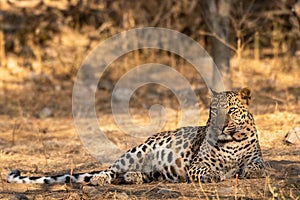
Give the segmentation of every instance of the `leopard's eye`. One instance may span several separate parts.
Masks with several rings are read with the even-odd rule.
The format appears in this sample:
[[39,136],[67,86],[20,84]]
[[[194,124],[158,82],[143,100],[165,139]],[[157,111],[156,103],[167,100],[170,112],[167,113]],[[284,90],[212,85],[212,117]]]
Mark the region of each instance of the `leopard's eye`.
[[232,108],[234,107],[230,108],[228,112],[229,114],[235,111],[236,109],[237,108]]

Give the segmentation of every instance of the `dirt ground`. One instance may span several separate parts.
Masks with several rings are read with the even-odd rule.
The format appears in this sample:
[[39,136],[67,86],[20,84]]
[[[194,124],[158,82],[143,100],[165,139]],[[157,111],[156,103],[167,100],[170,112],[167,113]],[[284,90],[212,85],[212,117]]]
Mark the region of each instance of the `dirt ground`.
[[[101,163],[91,156],[87,149],[82,143],[75,129],[71,111],[73,82],[68,80],[58,81],[43,76],[32,79],[26,79],[14,78],[9,71],[1,70],[1,84],[0,147],[0,173],[1,177],[0,199],[162,199],[300,199],[300,151],[299,146],[285,143],[284,138],[288,130],[300,126],[300,104],[299,65],[286,72],[281,67],[268,67],[271,61],[256,63],[245,59],[240,65],[245,68],[233,68],[234,87],[248,86],[252,90],[253,100],[250,109],[254,115],[259,133],[263,156],[269,167],[269,174],[268,178],[258,179],[239,180],[231,179],[219,183],[203,184],[174,184],[159,182],[140,185],[110,185],[95,187],[80,184],[28,185],[6,183],[6,174],[13,169],[20,169],[23,175],[53,175],[72,172],[74,173],[92,171],[106,168]],[[109,138],[117,145],[124,150],[143,141],[123,134],[115,123],[109,107],[111,90],[100,90],[96,96],[97,100],[97,113],[101,122],[101,126]],[[163,129],[169,130],[177,128],[178,111],[174,105],[174,97],[167,96],[165,89],[156,94],[152,91],[153,95],[144,96],[150,90],[146,89],[137,92],[136,99],[144,98],[142,102],[151,105],[160,99],[162,104],[167,107],[168,119]],[[198,85],[196,89],[199,100],[200,114],[199,125],[204,124],[207,118],[209,97],[206,90],[202,90],[203,86]],[[150,122],[146,110],[137,100],[136,107],[133,99],[131,113],[134,120],[141,124]]]

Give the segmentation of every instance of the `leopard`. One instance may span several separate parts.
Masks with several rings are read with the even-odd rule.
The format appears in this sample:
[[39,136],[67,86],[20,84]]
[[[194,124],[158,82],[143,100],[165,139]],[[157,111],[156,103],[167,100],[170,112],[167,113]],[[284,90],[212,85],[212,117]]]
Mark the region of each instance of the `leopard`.
[[224,91],[218,92],[211,89],[211,98],[209,112],[209,116],[205,126],[192,126],[182,127],[172,131],[165,131],[157,133],[151,136],[144,142],[130,149],[122,155],[112,164],[106,169],[98,171],[74,174],[66,174],[51,176],[21,176],[20,170],[13,170],[8,173],[6,181],[12,183],[39,184],[66,183],[74,182],[83,183],[94,185],[117,184],[138,184],[147,183],[155,181],[164,181],[173,183],[190,182],[200,182],[204,183],[213,182],[218,182],[228,179],[237,177],[242,179],[249,178],[261,178],[267,175],[265,162],[263,159],[255,123],[253,116],[249,110],[249,104],[251,100],[251,91],[246,87],[236,91]]

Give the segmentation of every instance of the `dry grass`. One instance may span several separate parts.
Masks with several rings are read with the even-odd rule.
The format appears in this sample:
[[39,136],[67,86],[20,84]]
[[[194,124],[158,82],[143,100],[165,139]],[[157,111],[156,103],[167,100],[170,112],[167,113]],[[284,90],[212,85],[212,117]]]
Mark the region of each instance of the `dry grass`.
[[[58,184],[49,186],[9,184],[5,182],[6,173],[12,169],[21,169],[24,175],[58,174],[71,171],[78,172],[101,169],[104,167],[94,159],[89,154],[82,145],[74,129],[72,119],[70,115],[71,107],[71,94],[72,84],[62,80],[63,89],[57,90],[48,82],[37,85],[30,81],[25,81],[24,85],[3,80],[2,84],[5,88],[5,101],[1,106],[3,114],[1,118],[0,153],[1,187],[0,198],[20,198],[24,195],[33,199],[92,199],[96,198],[111,199],[151,199],[156,198],[201,199],[299,199],[300,191],[300,174],[299,147],[286,145],[282,141],[287,130],[300,125],[299,98],[300,89],[297,82],[298,70],[286,73],[274,66],[271,76],[264,70],[260,70],[258,66],[266,64],[262,62],[254,67],[248,59],[243,65],[245,70],[236,72],[243,75],[244,85],[253,88],[253,102],[251,109],[255,116],[257,126],[259,130],[264,157],[270,167],[270,176],[266,179],[236,180],[234,179],[215,184],[180,184],[158,183],[131,186],[125,185],[118,186],[114,185],[99,187],[82,186],[77,184],[70,185]],[[121,134],[114,122],[109,110],[109,105],[102,110],[98,110],[102,121],[102,126],[107,132],[111,140],[125,149],[141,141],[133,140],[131,136]],[[132,109],[133,118],[140,124],[147,123],[147,118],[139,106]],[[171,107],[167,122],[164,129],[174,129],[177,125],[174,121],[178,120],[177,112]],[[48,118],[36,119],[36,113],[45,106],[50,107],[53,111],[53,116]],[[102,91],[102,99],[98,99],[98,103],[108,104],[109,91]],[[207,117],[207,111],[205,107],[201,112],[200,124],[204,123]],[[277,77],[272,83],[267,85],[262,82],[273,76]],[[170,100],[162,98],[163,104],[171,106]],[[151,99],[147,103],[152,104]],[[141,95],[145,93],[141,90]],[[277,69],[278,73],[274,74]],[[236,82],[236,86],[240,83]]]
[[[101,169],[105,167],[95,160],[87,151],[82,144],[74,128],[71,110],[71,99],[73,82],[80,62],[86,53],[87,36],[64,30],[67,32],[54,37],[52,46],[61,46],[57,52],[48,49],[53,56],[51,62],[47,61],[34,65],[34,70],[19,66],[25,60],[8,55],[8,62],[12,63],[6,68],[0,68],[0,167],[1,182],[0,187],[0,199],[20,199],[25,196],[31,199],[154,199],[162,198],[169,199],[294,199],[300,199],[300,173],[299,146],[287,145],[282,142],[287,130],[300,125],[300,109],[299,58],[293,57],[285,57],[273,59],[264,59],[258,62],[251,59],[232,60],[232,73],[233,84],[235,88],[246,86],[253,90],[253,101],[251,108],[256,120],[264,157],[270,167],[270,177],[265,179],[237,180],[233,179],[215,184],[185,184],[155,183],[140,185],[111,185],[100,187],[93,187],[75,184],[71,185],[58,184],[47,186],[9,184],[5,182],[6,173],[12,169],[21,169],[24,175],[60,174],[71,171],[74,173]],[[135,52],[117,60],[105,75],[108,87],[112,87],[122,74],[141,63],[158,62],[172,66],[186,76],[198,93],[200,110],[199,124],[204,124],[207,118],[208,111],[207,106],[208,95],[200,76],[196,75],[191,66],[174,55],[155,51],[146,51],[139,55]],[[160,103],[167,108],[167,121],[163,130],[175,129],[178,125],[179,106],[175,96],[165,89],[158,87],[151,88],[146,87],[138,90],[131,102],[132,108],[131,112],[133,120],[139,124],[143,125],[149,122],[146,108],[155,103]],[[111,140],[125,150],[142,140],[122,134],[115,123],[111,114],[110,102],[111,92],[107,88],[96,93],[97,106],[97,113],[101,119],[101,126],[106,132]],[[44,119],[40,112],[45,108],[51,109],[51,115]],[[95,47],[96,43],[92,43],[89,48]],[[74,45],[73,40],[80,41]],[[157,58],[160,53],[162,58]]]

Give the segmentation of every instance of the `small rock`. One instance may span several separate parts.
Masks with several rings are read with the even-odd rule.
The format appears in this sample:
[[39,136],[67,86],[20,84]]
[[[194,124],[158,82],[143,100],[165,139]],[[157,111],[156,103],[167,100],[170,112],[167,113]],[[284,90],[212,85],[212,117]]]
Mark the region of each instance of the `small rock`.
[[285,140],[284,141],[290,144],[300,144],[300,127],[296,127],[288,131],[285,137]]
[[50,108],[46,107],[45,107],[38,113],[38,117],[40,118],[44,118],[51,117],[53,114],[52,110]]

